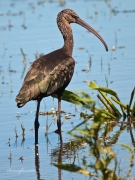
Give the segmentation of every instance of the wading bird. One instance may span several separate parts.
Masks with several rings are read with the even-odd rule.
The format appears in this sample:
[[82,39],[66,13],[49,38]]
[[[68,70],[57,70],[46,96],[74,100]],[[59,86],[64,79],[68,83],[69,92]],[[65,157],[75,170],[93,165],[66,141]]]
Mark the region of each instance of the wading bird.
[[35,144],[38,144],[38,132],[39,124],[38,119],[40,104],[42,98],[49,96],[53,94],[56,94],[58,98],[58,112],[57,123],[58,131],[60,135],[60,139],[62,143],[61,128],[61,119],[60,115],[61,111],[61,101],[63,92],[70,82],[74,72],[75,61],[72,57],[73,46],[74,44],[71,26],[70,27],[70,23],[76,23],[82,26],[99,38],[105,47],[106,51],[108,51],[108,49],[107,45],[101,36],[90,26],[79,17],[73,10],[69,9],[65,9],[60,12],[57,17],[57,21],[58,27],[62,34],[63,35],[64,43],[63,47],[48,54],[41,57],[33,62],[28,71],[25,78],[19,93],[16,98],[17,106],[20,108],[25,105],[28,101],[35,100],[37,101],[37,107],[35,121],[34,125],[35,127]]

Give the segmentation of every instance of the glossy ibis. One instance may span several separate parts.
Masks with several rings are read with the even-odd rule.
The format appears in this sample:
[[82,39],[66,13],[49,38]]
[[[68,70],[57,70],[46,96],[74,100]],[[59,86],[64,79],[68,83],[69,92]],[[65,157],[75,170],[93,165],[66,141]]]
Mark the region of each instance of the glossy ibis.
[[106,51],[108,51],[108,49],[107,45],[101,36],[90,26],[79,17],[73,10],[69,9],[65,9],[60,12],[57,17],[57,21],[58,27],[62,34],[63,35],[64,43],[63,47],[48,54],[41,57],[33,62],[28,71],[25,78],[19,93],[16,98],[17,105],[19,108],[25,105],[28,101],[33,100],[37,100],[37,108],[35,120],[35,144],[38,144],[38,128],[39,126],[38,117],[40,105],[42,98],[55,94],[58,96],[58,114],[57,123],[58,131],[60,135],[61,142],[62,142],[61,129],[61,119],[60,115],[61,109],[61,101],[63,92],[68,85],[71,80],[72,76],[74,72],[75,61],[72,57],[73,45],[74,45],[72,31],[70,24],[71,23],[76,23],[82,26],[99,38],[105,47]]

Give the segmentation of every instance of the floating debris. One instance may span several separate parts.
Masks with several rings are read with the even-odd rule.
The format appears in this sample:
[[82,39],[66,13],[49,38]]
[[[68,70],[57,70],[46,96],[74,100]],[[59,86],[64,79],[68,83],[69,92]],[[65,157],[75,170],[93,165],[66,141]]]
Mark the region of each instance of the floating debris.
[[14,129],[16,136],[17,139],[18,137],[18,136],[16,127],[16,125]]
[[20,116],[21,117],[19,112],[17,112],[17,115],[16,117],[19,121]]
[[22,155],[19,159],[21,163],[22,162],[23,162],[24,159]]
[[112,46],[111,50],[114,51],[116,50],[115,46]]
[[23,123],[23,121],[21,125],[22,133],[23,138],[25,134],[24,135],[25,129]]
[[78,50],[84,50],[84,47],[79,47]]
[[66,3],[66,1],[64,0],[59,0],[59,4],[60,6],[64,6]]
[[67,120],[71,118],[70,117],[67,113],[65,116],[66,121]]
[[56,112],[55,108],[52,108],[52,113],[55,114],[56,114]]
[[82,69],[83,72],[90,72],[86,69]]
[[126,47],[124,46],[118,46],[117,48],[121,49]]
[[34,127],[33,127],[29,130],[32,131],[34,130]]
[[4,15],[1,11],[0,14],[0,16],[3,16]]
[[0,88],[0,97],[2,97],[4,93],[3,92]]
[[8,159],[12,160],[10,159],[12,159],[12,154],[10,150],[10,155]]
[[9,137],[7,145],[8,144],[10,147],[10,139]]
[[[39,115],[53,115],[58,113],[58,111],[53,112],[55,111],[47,111],[45,112],[39,112]],[[65,113],[65,111],[61,111],[61,113]]]
[[9,29],[13,27],[13,25],[12,25],[10,20],[9,19],[8,26]]

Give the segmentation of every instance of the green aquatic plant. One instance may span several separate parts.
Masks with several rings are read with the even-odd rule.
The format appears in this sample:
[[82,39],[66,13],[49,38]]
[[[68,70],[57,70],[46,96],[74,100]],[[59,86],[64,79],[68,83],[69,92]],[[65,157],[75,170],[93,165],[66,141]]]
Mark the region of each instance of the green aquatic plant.
[[[74,172],[89,176],[93,176],[98,178],[105,179],[112,177],[116,177],[115,170],[113,169],[109,169],[108,166],[113,160],[115,164],[116,158],[115,154],[111,148],[109,147],[102,147],[102,144],[99,137],[99,132],[100,132],[102,128],[101,127],[105,120],[101,115],[102,112],[98,112],[95,116],[93,120],[93,123],[89,124],[86,125],[86,121],[82,124],[85,125],[81,128],[82,125],[80,126],[75,127],[74,129],[70,131],[70,134],[74,137],[76,141],[82,141],[86,143],[88,148],[89,153],[82,158],[82,164],[83,165],[79,166],[74,163],[75,164],[53,164],[59,168],[72,172]],[[90,160],[91,157],[93,160],[93,162],[91,161]],[[74,152],[75,150],[75,145],[74,147]],[[100,117],[100,122],[99,120]]]
[[[123,173],[122,174],[118,173],[120,168],[120,164],[118,161],[117,156],[114,150],[113,149],[112,145],[113,145],[118,142],[117,141],[122,132],[125,130],[125,126],[123,126],[110,137],[110,135],[113,130],[114,124],[106,123],[106,118],[102,116],[102,110],[100,113],[100,111],[94,115],[92,121],[88,120],[83,121],[80,125],[78,125],[72,129],[69,133],[73,138],[73,140],[69,142],[70,146],[70,150],[74,160],[77,153],[76,152],[79,154],[77,145],[79,144],[79,149],[81,149],[85,143],[85,149],[86,153],[82,156],[79,159],[79,164],[78,166],[78,161],[76,162],[75,160],[70,163],[65,163],[63,164],[62,162],[54,163],[52,164],[57,167],[64,170],[81,174],[92,177],[96,179],[107,180],[125,180],[128,179],[124,177],[130,177],[130,179],[133,179],[131,175],[132,170],[134,165],[134,152],[133,148],[128,145],[122,144],[121,145],[123,148],[129,150],[130,154],[129,162],[129,166],[130,166],[129,170]],[[77,143],[80,142],[82,143]]]
[[[95,102],[89,95],[89,94],[83,91],[76,91],[76,93],[70,92],[72,91],[65,90],[62,97],[63,100],[71,103],[74,104],[82,106],[88,109],[94,113],[94,114],[98,112],[99,111],[101,112],[102,110],[102,116],[106,117],[107,118],[119,119],[123,115],[124,119],[125,118],[130,115],[133,116],[135,113],[135,102],[132,108],[131,106],[133,101],[133,100],[135,92],[135,87],[133,90],[131,94],[131,98],[130,99],[129,104],[125,104],[121,102],[119,98],[117,93],[113,90],[109,88],[105,87],[98,86],[95,82],[90,82],[89,84],[88,82],[88,87],[92,90],[97,90],[100,94],[100,95],[98,94],[97,96],[104,106],[104,108],[99,108],[99,109],[95,107]],[[58,97],[55,95],[51,95],[56,98]],[[110,98],[109,96],[111,95],[112,97]],[[119,104],[120,110],[118,107]],[[116,105],[114,103],[115,101]],[[120,111],[121,108],[121,113]]]
[[[98,86],[95,82],[88,83],[89,89],[96,90],[101,94],[97,96],[104,106],[104,108],[96,108],[95,100],[92,100],[90,96],[86,93],[82,91],[77,91],[76,94],[69,91],[65,91],[63,96],[63,100],[65,100],[71,103],[83,106],[87,109],[90,109],[91,113],[87,114],[81,112],[80,115],[84,120],[79,124],[69,131],[69,134],[74,138],[70,142],[70,150],[74,160],[73,163],[63,163],[59,160],[58,163],[52,163],[58,168],[72,172],[83,174],[83,175],[93,177],[94,179],[109,180],[124,180],[128,178],[133,179],[131,175],[134,164],[134,151],[132,147],[125,144],[121,144],[122,147],[130,152],[129,164],[130,168],[128,170],[121,173],[120,169],[121,162],[118,162],[117,156],[112,146],[117,143],[119,138],[121,134],[127,127],[127,125],[130,125],[130,133],[132,142],[134,145],[133,133],[132,135],[131,123],[135,128],[134,114],[135,116],[135,102],[132,107],[135,89],[133,89],[129,103],[127,105],[121,102],[119,98],[117,93],[113,90],[105,87]],[[79,148],[83,147],[83,144],[86,144],[86,148],[88,153],[83,156],[79,161],[79,166],[75,161],[75,156],[78,151],[77,142],[81,142]],[[113,132],[114,127],[118,125],[120,122],[119,130],[117,127],[117,131]],[[123,114],[123,121],[119,121]],[[125,118],[127,118],[128,122],[125,122]],[[113,96],[110,98],[109,96]]]
[[[126,105],[121,102],[117,94],[114,90],[104,87],[102,87],[98,86],[95,82],[90,82],[88,85],[90,89],[95,90],[97,90],[102,96],[107,103],[105,103],[101,100],[100,96],[98,96],[101,101],[105,106],[108,111],[116,117],[119,118],[121,115],[120,111],[118,109],[114,104],[107,95],[111,95],[112,95],[111,99],[117,103],[120,107],[122,111],[124,118],[126,115],[130,115],[130,111],[132,114],[134,111],[132,107],[131,109],[131,105],[134,97],[135,89],[135,87],[133,90],[131,94],[131,96],[129,104]],[[105,92],[106,94],[107,92],[107,94],[106,96]]]

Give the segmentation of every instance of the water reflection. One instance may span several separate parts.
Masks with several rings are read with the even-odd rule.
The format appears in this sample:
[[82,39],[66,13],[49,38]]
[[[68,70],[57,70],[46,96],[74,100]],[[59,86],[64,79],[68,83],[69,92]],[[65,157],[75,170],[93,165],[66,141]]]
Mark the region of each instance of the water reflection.
[[[131,118],[130,116],[128,117],[128,122],[129,122],[129,132],[130,132],[131,142],[132,142],[134,149],[135,152],[135,139],[132,130],[134,129],[135,130],[135,117]],[[133,125],[131,126],[131,125]],[[134,126],[132,127],[132,126]]]
[[8,159],[10,160],[10,166],[11,168],[12,160],[12,154],[10,150],[10,155]]
[[[62,133],[58,134],[58,143],[59,141],[58,146],[57,148],[52,149],[51,158],[51,164],[52,162],[52,157],[55,157],[58,164],[62,164],[62,157],[63,153],[62,155],[63,151],[63,144],[61,140],[62,136]],[[40,161],[38,147],[39,149],[39,145],[37,144],[35,144],[35,168],[37,176],[37,180],[40,180],[41,179],[40,170],[40,163],[41,163]],[[48,133],[45,133],[46,145],[47,153],[48,155],[49,144],[51,144],[48,137]],[[62,180],[61,168],[58,168],[58,180]],[[65,145],[64,146],[65,148]]]
[[[112,121],[105,120],[103,117],[95,116],[92,123],[91,121],[91,123],[87,120],[85,120],[82,127],[80,125],[79,129],[77,125],[71,132],[76,130],[76,133],[72,134],[75,139],[75,140],[65,144],[62,149],[58,148],[52,150],[54,151],[51,154],[52,159],[51,160],[52,164],[58,168],[58,172],[62,170],[60,169],[66,170],[70,172],[74,172],[79,173],[90,176],[99,177],[104,177],[105,174],[108,180],[109,179],[116,179],[117,175],[120,176],[120,170],[123,163],[117,159],[117,155],[112,148],[113,144],[117,144],[118,140],[123,132],[127,129],[130,134],[131,140],[134,147],[135,143],[134,138],[132,131],[134,127],[134,117],[127,117],[127,121],[126,123],[124,118],[121,122],[119,119],[115,119]],[[130,145],[122,144],[120,145],[125,149],[129,150],[129,154],[130,158],[129,163],[131,169],[126,172],[125,170],[125,175],[129,175],[127,174],[132,171],[134,164],[134,151]],[[84,154],[81,158],[78,166],[78,162],[75,163],[76,157],[76,152],[79,146],[79,152],[84,143],[86,143],[88,148],[88,154]],[[64,158],[68,158],[67,153],[70,152],[70,158],[72,159],[72,163],[71,161],[65,164],[65,162],[59,161],[59,155],[60,155]],[[109,166],[113,161],[114,163],[113,172],[109,167]],[[115,128],[119,129],[115,132],[114,133],[114,128]],[[99,161],[103,165],[99,166]],[[101,176],[99,175],[100,173],[98,172],[101,172]],[[109,172],[107,175],[107,171]],[[124,161],[124,156],[123,159]]]
[[[58,156],[58,164],[61,164],[62,162],[62,146],[60,146]],[[58,168],[58,180],[61,180],[62,179],[61,175],[62,177],[61,168]]]
[[38,145],[35,145],[35,167],[37,175],[37,180],[40,180],[40,165],[39,158]]
[[[56,165],[58,169],[57,170],[57,174],[58,180],[62,180],[62,169],[64,169],[62,164],[65,164],[65,162],[69,162],[66,165],[68,169],[71,165],[74,171],[76,167],[77,168],[76,164],[78,164],[78,161],[75,160],[78,158],[80,164],[82,158],[80,159],[78,155],[79,154],[81,149],[84,150],[85,146],[84,148],[85,140],[84,142],[83,138],[78,140],[73,140],[66,143],[61,143],[60,138],[60,136],[58,136],[58,143],[57,147],[52,148],[50,153],[51,161],[50,159],[51,164]],[[135,147],[135,140],[132,130],[133,132],[134,124],[134,118],[127,118],[127,122],[125,122],[125,119],[120,121],[112,121],[104,125],[102,129],[102,134],[99,135],[101,136],[97,136],[97,142],[102,136],[102,141],[100,141],[101,144],[104,149],[110,147],[118,142],[118,140],[123,131],[127,130],[130,134],[131,140],[134,147]],[[35,166],[36,176],[37,180],[44,179],[40,177],[42,176],[42,173],[40,169],[40,164],[44,164],[42,162],[43,160],[39,158],[39,152],[38,148],[41,146],[35,145]],[[46,141],[46,145],[47,153],[48,155],[49,149],[49,145],[51,145],[49,138],[47,133],[45,136]],[[10,162],[10,168],[12,164],[12,153],[10,152],[9,160]],[[122,162],[121,161],[117,162],[119,167],[118,170],[119,171],[118,173],[120,174],[120,167]],[[120,128],[112,135],[110,135],[114,130],[115,127]],[[22,135],[22,141],[24,144],[25,139]],[[23,162],[23,157],[24,156],[20,157],[20,161]],[[16,147],[17,145],[17,135],[16,137]],[[72,170],[70,169],[68,170],[72,172]],[[8,145],[10,143],[9,141]],[[88,142],[87,145],[89,144]]]
[[[130,124],[130,136],[131,136],[131,139],[133,146],[135,148],[135,139],[132,132],[131,124]],[[135,149],[134,150],[135,150]]]

